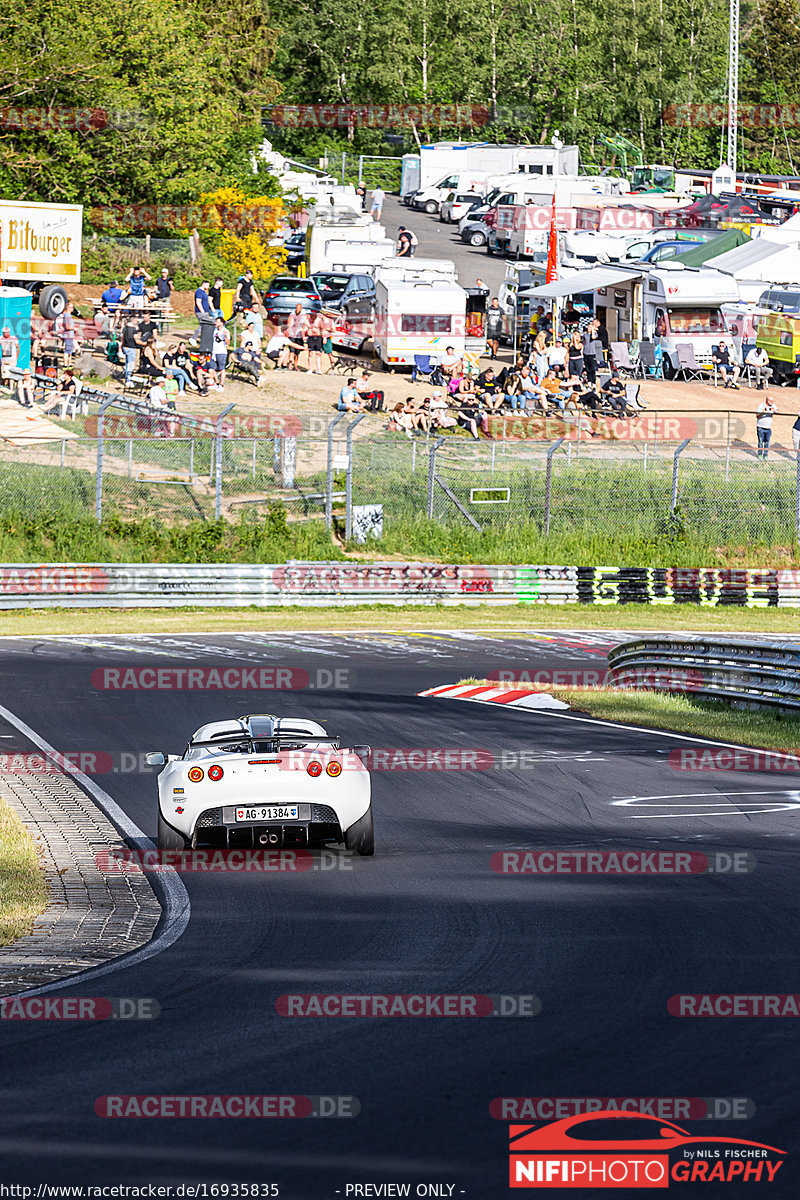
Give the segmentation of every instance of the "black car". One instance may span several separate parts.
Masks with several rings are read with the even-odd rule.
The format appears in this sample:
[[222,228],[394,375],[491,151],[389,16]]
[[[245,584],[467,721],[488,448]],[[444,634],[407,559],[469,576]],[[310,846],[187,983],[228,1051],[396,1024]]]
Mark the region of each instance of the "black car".
[[305,231],[296,231],[286,240],[283,247],[287,254],[286,264],[287,268],[296,270],[305,260],[305,256],[306,238]]
[[374,280],[370,276],[343,272],[317,273],[311,277],[316,285],[324,307],[337,309],[347,316],[371,316],[376,298],[376,292]]

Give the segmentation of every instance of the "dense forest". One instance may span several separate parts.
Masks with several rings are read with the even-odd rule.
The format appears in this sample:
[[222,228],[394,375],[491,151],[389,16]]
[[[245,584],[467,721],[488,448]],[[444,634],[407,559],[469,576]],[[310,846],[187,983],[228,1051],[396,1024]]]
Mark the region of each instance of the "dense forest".
[[[0,54],[0,185],[5,196],[75,201],[95,205],[112,202],[186,203],[215,188],[235,184],[262,193],[269,182],[253,179],[252,154],[267,130],[276,147],[301,158],[316,157],[326,146],[376,154],[399,154],[421,140],[440,137],[548,141],[557,130],[563,140],[579,144],[585,163],[610,162],[597,135],[621,133],[642,147],[646,160],[705,166],[718,164],[723,128],[695,123],[680,106],[725,104],[729,10],[724,0],[598,0],[402,0],[136,0],[99,6],[90,0],[0,0],[4,33]],[[740,97],[743,105],[782,106],[767,129],[743,122],[739,163],[744,169],[794,171],[800,166],[800,108],[795,112],[800,33],[797,0],[757,0],[742,10]],[[477,125],[450,127],[432,121],[403,129],[287,129],[268,125],[273,104],[368,104],[470,104],[487,114]]]

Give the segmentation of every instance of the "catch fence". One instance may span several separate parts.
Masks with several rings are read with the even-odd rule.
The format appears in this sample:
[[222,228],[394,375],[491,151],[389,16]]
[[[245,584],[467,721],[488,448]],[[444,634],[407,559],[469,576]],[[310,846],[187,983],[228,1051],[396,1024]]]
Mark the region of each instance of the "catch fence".
[[475,441],[464,435],[407,437],[384,430],[365,433],[368,419],[345,416],[297,425],[296,435],[246,436],[212,416],[190,429],[166,416],[119,437],[119,425],[92,418],[95,437],[78,436],[65,424],[63,439],[25,445],[0,444],[0,516],[13,514],[155,520],[169,526],[220,518],[233,524],[243,518],[262,521],[277,503],[290,518],[316,518],[344,539],[425,525],[426,520],[455,529],[498,530],[531,527],[546,535],[574,534],[589,541],[598,535],[658,540],[696,536],[713,545],[786,544],[800,537],[800,462],[794,452],[775,446],[765,462],[754,448],[739,443],[647,442],[578,444],[569,438]]

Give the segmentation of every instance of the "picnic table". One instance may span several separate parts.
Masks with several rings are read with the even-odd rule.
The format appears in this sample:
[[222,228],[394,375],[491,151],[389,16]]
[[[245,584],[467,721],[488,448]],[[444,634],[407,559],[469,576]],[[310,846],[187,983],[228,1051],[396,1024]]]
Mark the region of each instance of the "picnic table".
[[[115,324],[119,317],[126,317],[131,315],[142,316],[151,316],[158,319],[161,333],[167,331],[170,324],[176,320],[178,315],[171,307],[170,299],[154,300],[145,299],[144,303],[138,307],[122,301],[115,306],[109,308],[109,314],[114,318]],[[101,298],[90,298],[95,314],[102,308],[103,302]]]

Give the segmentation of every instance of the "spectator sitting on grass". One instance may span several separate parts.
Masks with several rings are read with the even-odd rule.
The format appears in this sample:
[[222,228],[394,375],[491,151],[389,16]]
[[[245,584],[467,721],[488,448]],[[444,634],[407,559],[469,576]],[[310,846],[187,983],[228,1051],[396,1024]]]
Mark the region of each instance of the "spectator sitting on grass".
[[481,412],[478,406],[467,398],[466,398],[457,411],[457,422],[470,432],[472,436],[475,440],[479,440],[478,425],[481,420]]
[[492,412],[497,412],[504,402],[504,396],[495,376],[494,368],[489,367],[478,375],[475,389],[485,406]]
[[403,407],[403,411],[409,418],[413,430],[420,430],[424,432],[428,432],[430,428],[430,415],[421,408],[417,408],[414,397],[407,397],[406,401]]
[[145,342],[141,351],[139,365],[139,373],[147,376],[160,378],[163,374],[163,369],[158,360],[155,338],[151,335]]
[[413,426],[410,418],[406,411],[402,402],[398,402],[390,412],[388,425],[387,427],[389,431],[403,431],[408,439],[412,439],[413,435]]
[[197,377],[201,396],[207,396],[210,388],[217,390],[218,382],[218,377],[211,354],[204,354],[199,356],[196,368]]
[[337,404],[338,411],[345,412],[361,413],[365,411],[363,403],[356,389],[356,380],[350,377],[342,388],[340,392]]
[[370,381],[370,373],[364,370],[356,382],[356,389],[360,397],[363,402],[369,402],[369,409],[374,412],[384,410],[384,392],[373,390]]
[[433,422],[437,428],[450,429],[456,426],[456,419],[451,413],[449,409],[442,389],[434,389],[430,403],[430,411]]
[[546,403],[551,403],[561,409],[564,409],[564,400],[561,394],[561,384],[557,378],[555,370],[550,367],[540,385],[541,391],[545,394],[544,398]]

